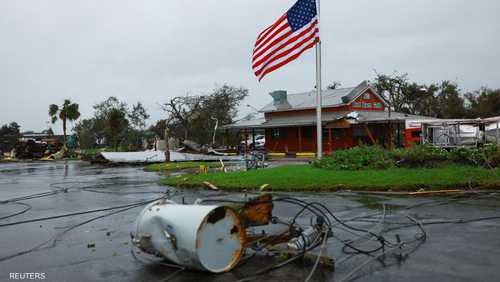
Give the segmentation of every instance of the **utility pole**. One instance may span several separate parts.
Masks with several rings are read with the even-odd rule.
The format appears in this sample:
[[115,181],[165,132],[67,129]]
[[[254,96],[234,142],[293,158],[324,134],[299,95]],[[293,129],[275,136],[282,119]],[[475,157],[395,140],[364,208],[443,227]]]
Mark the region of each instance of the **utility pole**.
[[165,162],[170,162],[170,158],[169,141],[169,131],[168,127],[166,127],[164,132],[165,146]]
[[[323,154],[322,145],[322,97],[321,93],[322,89],[321,80],[321,39],[319,39],[315,46],[316,52],[316,110],[316,121],[317,153],[317,159],[321,159]],[[320,22],[320,0],[317,0],[317,4],[318,26]]]

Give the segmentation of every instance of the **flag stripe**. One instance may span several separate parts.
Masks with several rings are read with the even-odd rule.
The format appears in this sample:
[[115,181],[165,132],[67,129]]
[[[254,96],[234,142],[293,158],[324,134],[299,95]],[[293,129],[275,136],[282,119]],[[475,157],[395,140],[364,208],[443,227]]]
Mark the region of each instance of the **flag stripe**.
[[257,41],[255,45],[258,45],[264,37],[265,37],[277,26],[283,22],[286,18],[286,14],[285,14],[275,23],[267,28],[258,36]]
[[256,45],[255,51],[258,51],[265,45],[274,38],[278,36],[280,36],[281,33],[286,32],[289,30],[291,31],[287,22],[285,21],[283,24],[278,27],[275,28],[270,35],[262,39],[264,40],[257,46]]
[[314,29],[312,33],[306,33],[306,34],[302,36],[301,41],[292,46],[291,47],[284,50],[280,49],[280,51],[283,50],[283,51],[270,57],[260,68],[260,69],[255,72],[255,73],[258,77],[260,74],[267,66],[275,61],[288,55],[302,46],[308,42],[315,39],[318,31],[317,27],[316,29]]
[[259,81],[266,75],[281,67],[298,58],[302,53],[311,48],[315,46],[315,45],[319,40],[319,38],[315,38],[313,42],[306,46],[297,53],[289,57],[285,60],[279,63],[268,68],[263,72],[259,78]]
[[296,0],[295,4],[273,24],[262,31],[258,36],[253,49],[252,60],[252,68],[259,81],[266,75],[296,59],[304,52],[314,46],[319,40],[319,24],[316,0]]
[[[291,37],[287,37],[288,41],[283,39],[287,39],[283,36],[278,39],[261,51],[254,55],[253,61],[259,60],[252,65],[253,69],[258,66],[268,59],[269,57],[273,55],[281,49],[294,42],[308,33],[317,26],[317,21],[315,21],[308,26],[308,27],[301,31],[296,32],[297,34]],[[280,45],[277,44],[282,42],[286,41]]]
[[263,41],[261,45],[255,47],[254,51],[254,55],[264,49],[270,45],[271,45],[279,39],[282,39],[287,36],[292,36],[293,32],[287,23],[285,23],[285,28],[281,29],[278,33],[274,34],[273,33],[273,37],[268,37],[264,43]]

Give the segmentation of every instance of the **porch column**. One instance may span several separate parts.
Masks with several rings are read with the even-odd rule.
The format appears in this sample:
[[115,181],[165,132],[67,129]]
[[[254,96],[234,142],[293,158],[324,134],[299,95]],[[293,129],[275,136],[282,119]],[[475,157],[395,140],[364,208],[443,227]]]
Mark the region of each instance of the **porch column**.
[[255,129],[252,129],[252,142],[254,143],[252,143],[254,147],[254,151],[256,147],[254,146],[256,145],[255,142]]
[[402,144],[401,139],[401,123],[398,123],[397,126],[397,147],[401,147]]
[[298,127],[298,146],[299,152],[302,152],[302,135],[301,128],[303,127]]
[[246,156],[248,152],[248,130],[246,127],[244,130],[244,155]]
[[328,128],[328,144],[329,154],[331,154],[333,149],[332,138],[332,129],[330,128]]
[[228,142],[229,136],[228,129],[225,129],[224,131],[223,146],[224,147],[226,147],[227,148],[229,144],[229,140]]
[[421,123],[421,144],[425,144],[426,142],[426,131],[427,129],[424,123]]
[[387,127],[388,132],[387,136],[388,140],[387,147],[388,145],[388,149],[391,149],[393,144],[392,139],[392,125],[389,120]]

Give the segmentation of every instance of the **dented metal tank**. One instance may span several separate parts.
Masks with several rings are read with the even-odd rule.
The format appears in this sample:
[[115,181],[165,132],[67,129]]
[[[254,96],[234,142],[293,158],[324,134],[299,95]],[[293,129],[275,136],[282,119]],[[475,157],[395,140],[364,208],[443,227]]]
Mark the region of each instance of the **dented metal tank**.
[[245,250],[245,239],[246,231],[239,214],[229,207],[209,205],[183,205],[170,201],[159,201],[148,205],[137,218],[135,234],[133,234],[133,243],[144,252],[158,256],[185,267],[217,273],[229,271],[238,263]]

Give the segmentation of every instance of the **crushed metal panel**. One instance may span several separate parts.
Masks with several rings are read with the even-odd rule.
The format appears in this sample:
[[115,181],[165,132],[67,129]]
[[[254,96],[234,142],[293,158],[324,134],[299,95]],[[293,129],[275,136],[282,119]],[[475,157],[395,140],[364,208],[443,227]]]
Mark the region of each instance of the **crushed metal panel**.
[[[142,151],[140,152],[101,152],[100,155],[107,161],[114,163],[156,163],[165,162],[165,151]],[[244,157],[240,156],[234,156],[212,155],[197,154],[183,153],[174,151],[170,151],[170,161],[216,161],[220,160],[227,161],[242,161]]]

